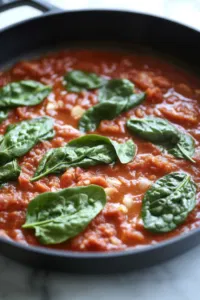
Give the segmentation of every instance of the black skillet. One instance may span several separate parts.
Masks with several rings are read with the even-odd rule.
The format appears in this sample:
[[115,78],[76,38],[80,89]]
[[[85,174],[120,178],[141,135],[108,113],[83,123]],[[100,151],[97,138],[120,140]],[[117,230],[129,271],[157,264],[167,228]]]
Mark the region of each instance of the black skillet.
[[[168,55],[185,63],[192,69],[198,69],[200,66],[199,56],[200,52],[200,33],[190,28],[162,18],[138,13],[119,11],[91,10],[64,12],[60,11],[51,5],[38,0],[29,0],[5,1],[10,3],[5,4],[0,7],[0,12],[22,5],[28,5],[36,8],[45,13],[41,16],[10,27],[0,32],[0,65],[4,66],[18,60],[23,56],[30,56],[41,51],[53,50],[59,46],[70,47],[78,43],[84,47],[84,43],[95,45],[97,41],[99,45],[110,44],[115,45],[115,48],[128,46],[130,49],[137,44],[141,45]],[[58,251],[24,245],[11,241],[0,238],[0,252],[4,255],[31,266],[81,273],[105,273],[127,271],[135,268],[139,268],[149,266],[175,256],[184,252],[198,244],[200,240],[200,229],[196,229],[188,233],[161,243],[156,245],[119,252],[103,253],[82,253],[66,251]]]

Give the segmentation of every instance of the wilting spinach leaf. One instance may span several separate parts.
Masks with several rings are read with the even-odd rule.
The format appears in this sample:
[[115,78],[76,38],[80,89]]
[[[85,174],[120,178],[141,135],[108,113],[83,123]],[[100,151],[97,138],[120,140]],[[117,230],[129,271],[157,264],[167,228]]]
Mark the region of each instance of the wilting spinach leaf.
[[69,92],[73,92],[78,93],[84,90],[86,90],[95,89],[100,87],[106,82],[105,79],[100,76],[96,75],[95,73],[91,73],[78,70],[74,70],[69,72],[64,76],[64,84],[66,88]]
[[50,86],[46,86],[42,84],[39,82],[31,80],[22,80],[22,81],[10,83],[0,89],[0,108],[10,108],[20,106],[32,106],[36,105],[40,103],[48,96],[51,91],[51,87]]
[[191,176],[185,173],[174,172],[163,177],[155,182],[145,194],[142,204],[142,217],[145,228],[150,231],[155,232],[167,232],[171,231],[177,227],[177,226],[185,221],[188,215],[194,208],[196,204],[196,186],[191,177]]
[[155,143],[161,143],[165,142],[175,144],[179,139],[179,135],[178,131],[171,123],[164,119],[152,117],[147,117],[143,118],[131,118],[131,119],[127,121],[127,125],[128,129],[130,132],[135,134],[142,138],[152,142]]
[[[116,159],[118,158],[122,164],[126,164],[132,160],[136,153],[136,146],[131,139],[125,142],[121,143],[121,144],[106,137],[94,134],[89,134],[91,135],[86,135],[75,139],[69,142],[67,145],[75,150],[81,151],[79,150],[82,148],[86,147],[86,150],[88,148],[92,149],[92,151],[88,153],[92,154],[93,159],[100,161],[103,156],[103,153],[100,153],[100,155],[96,155],[96,148],[94,147],[98,147],[104,145],[108,146],[110,148],[110,152],[114,150]],[[84,150],[80,150],[82,151],[84,154]]]
[[16,160],[14,160],[0,167],[0,188],[1,186],[1,185],[8,182],[9,181],[13,181],[17,179],[19,177],[21,169],[18,164]]
[[168,150],[169,153],[178,158],[181,158],[189,160],[192,162],[195,162],[192,158],[193,155],[195,150],[195,143],[193,138],[189,135],[184,133],[180,133],[180,138],[177,144],[173,147],[169,149]]
[[6,130],[6,133],[0,141],[0,165],[4,164],[14,159],[14,158],[23,156],[25,154],[34,146],[40,141],[52,138],[55,134],[53,128],[53,119],[49,117],[41,117],[9,125]]
[[0,123],[2,123],[6,118],[7,120],[8,115],[10,110],[8,109],[3,109],[1,110],[0,111]]
[[101,186],[91,185],[90,186],[78,187],[64,189],[58,192],[50,192],[41,194],[31,201],[28,206],[26,218],[26,222],[23,226],[23,228],[30,228],[35,229],[35,234],[42,244],[56,244],[61,243],[77,235],[84,230],[103,208],[106,203],[106,195],[104,190]]
[[147,117],[142,119],[136,118],[132,118],[127,121],[127,127],[130,132],[137,135],[142,138],[152,142],[162,149],[164,149],[174,156],[178,158],[182,158],[187,159],[193,162],[195,161],[192,158],[195,149],[194,144],[194,140],[191,136],[180,131],[172,124],[169,122],[167,120],[153,117]]
[[84,113],[79,121],[79,130],[83,132],[91,131],[95,131],[99,125],[102,120],[111,120],[115,118],[117,116],[123,111],[126,104],[126,100],[118,99],[121,101],[117,101],[116,96],[114,100],[115,101],[105,101],[94,106],[90,108]]
[[37,180],[49,174],[54,173],[58,174],[65,171],[67,168],[79,166],[85,168],[90,166],[94,166],[100,164],[110,164],[116,162],[117,158],[121,163],[126,164],[132,160],[136,153],[136,146],[131,139],[121,144],[106,137],[101,136],[97,135],[86,135],[71,141],[65,146],[63,147],[52,149],[45,154],[40,162],[38,167],[31,181]]
[[79,130],[83,132],[92,131],[94,131],[99,125],[102,120],[112,120],[123,112],[125,112],[132,108],[133,108],[143,102],[145,98],[145,93],[141,93],[139,94],[132,94],[131,96],[127,97],[116,96],[111,98],[110,100],[100,102],[99,104],[95,105],[87,110],[83,115],[79,121]]
[[112,79],[108,81],[107,82],[104,86],[100,88],[98,94],[98,98],[99,102],[107,101],[108,100],[116,96],[127,97],[132,95],[134,91],[134,84],[130,81],[126,79]]

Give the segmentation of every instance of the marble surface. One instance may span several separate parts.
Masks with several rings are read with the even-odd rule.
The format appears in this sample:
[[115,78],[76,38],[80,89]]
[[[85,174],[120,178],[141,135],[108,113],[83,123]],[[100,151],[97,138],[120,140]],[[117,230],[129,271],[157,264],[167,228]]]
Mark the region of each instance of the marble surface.
[[[94,276],[72,275],[60,273],[41,271],[36,270],[27,266],[23,266],[1,256],[0,257],[0,300],[91,300],[95,299],[104,300],[172,300],[194,300],[199,299],[200,261],[200,246],[199,246],[185,254],[167,262],[147,269],[124,274]],[[58,0],[51,0],[51,2],[65,9],[94,8],[120,8],[147,12],[163,16],[183,22],[200,29],[200,0],[153,0],[149,1],[145,0],[87,0],[74,1]],[[4,17],[0,13],[0,28],[18,19],[19,15],[19,13],[10,12]],[[20,14],[21,18],[29,17],[38,13],[26,8]]]
[[150,268],[129,273],[123,274],[91,276],[77,275],[72,275],[52,272],[40,271],[15,263],[8,259],[0,257],[0,300],[91,300],[95,299],[102,300],[191,300],[197,300],[199,292],[200,267],[200,246],[185,254],[167,262]]

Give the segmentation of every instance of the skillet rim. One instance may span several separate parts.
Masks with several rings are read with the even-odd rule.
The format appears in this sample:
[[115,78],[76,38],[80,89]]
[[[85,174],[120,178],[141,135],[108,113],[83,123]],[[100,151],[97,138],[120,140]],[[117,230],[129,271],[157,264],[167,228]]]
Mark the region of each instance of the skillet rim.
[[[200,28],[199,30],[195,27],[183,23],[170,18],[164,17],[159,16],[155,14],[144,13],[139,11],[126,10],[120,9],[103,9],[99,8],[89,9],[86,8],[80,9],[62,10],[62,8],[58,8],[58,10],[52,10],[47,12],[43,12],[43,14],[36,16],[29,18],[31,19],[26,19],[7,26],[0,29],[0,34],[10,30],[11,29],[15,27],[36,21],[39,19],[43,18],[47,18],[56,15],[70,14],[77,13],[93,13],[97,12],[102,13],[118,13],[134,15],[140,15],[146,17],[154,18],[159,20],[163,20],[179,26],[184,27],[193,31],[200,33]],[[0,11],[0,13],[4,13],[2,12]],[[42,10],[37,9],[40,11]]]
[[[72,258],[82,259],[86,260],[91,258],[95,259],[110,258],[133,256],[139,254],[151,253],[162,248],[166,248],[170,246],[178,244],[182,241],[197,236],[200,232],[200,227],[198,228],[192,229],[187,232],[183,233],[178,236],[168,239],[162,242],[159,242],[153,245],[144,245],[136,247],[131,247],[124,250],[103,252],[103,251],[80,252],[76,251],[63,250],[47,248],[41,246],[37,246],[27,245],[13,240],[0,237],[0,246],[2,242],[3,243],[28,252],[38,254],[43,254],[50,257]],[[58,11],[51,11],[38,16],[9,25],[4,28],[0,29],[0,35],[8,32],[13,29],[19,29],[16,27],[24,26],[29,23],[33,23],[38,21],[39,19],[43,18],[45,19],[50,18],[55,15],[74,14],[91,13],[102,13],[123,14],[136,15],[141,16],[168,22],[173,25],[188,29],[199,34],[200,34],[200,30],[186,24],[173,20],[169,18],[158,16],[154,14],[151,14],[128,10],[116,9],[74,9],[76,10]],[[186,251],[183,250],[180,254],[180,255]]]
[[[92,251],[84,252],[54,249],[50,248],[46,248],[41,246],[37,246],[27,245],[13,240],[0,237],[0,244],[3,243],[10,245],[16,248],[37,254],[43,254],[47,256],[53,257],[57,256],[63,258],[70,258],[87,259],[94,258],[92,259],[107,258],[115,258],[127,256],[131,256],[139,254],[143,254],[153,252],[162,248],[166,248],[170,246],[170,245],[174,245],[178,244],[183,240],[187,241],[188,238],[197,236],[200,232],[200,226],[199,228],[193,229],[176,237],[171,238],[162,242],[158,242],[157,244],[151,245],[153,244],[139,246],[134,248],[134,247],[127,248],[126,250],[110,251],[95,251],[97,252]],[[184,253],[184,250],[180,255]]]

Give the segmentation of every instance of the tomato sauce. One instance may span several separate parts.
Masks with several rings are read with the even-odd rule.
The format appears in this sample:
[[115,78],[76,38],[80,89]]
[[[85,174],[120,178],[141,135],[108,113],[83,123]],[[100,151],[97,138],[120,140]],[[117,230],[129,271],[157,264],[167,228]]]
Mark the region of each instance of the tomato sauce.
[[[8,124],[40,116],[48,115],[54,118],[56,135],[52,140],[40,142],[26,155],[19,159],[22,171],[17,183],[9,183],[0,189],[0,235],[22,243],[33,245],[39,245],[33,231],[20,228],[25,221],[26,208],[28,204],[37,194],[49,191],[56,191],[62,188],[94,184],[104,187],[107,194],[107,204],[100,214],[90,223],[86,230],[73,239],[59,245],[51,246],[51,248],[79,251],[102,251],[121,250],[156,243],[178,235],[200,226],[200,197],[199,193],[200,181],[200,109],[199,105],[200,97],[200,80],[188,71],[174,65],[158,57],[144,54],[133,54],[88,50],[72,50],[49,54],[36,60],[19,62],[9,70],[0,73],[0,87],[10,82],[25,79],[33,79],[53,86],[53,91],[41,104],[33,107],[18,107],[11,112],[7,120],[0,124],[0,134],[4,134],[5,129]],[[63,74],[74,69],[92,72],[111,78],[127,78],[135,84],[137,90],[144,91],[148,94],[144,103],[110,121],[103,120],[95,133],[107,136],[119,142],[132,138],[139,148],[134,160],[130,163],[123,165],[118,162],[114,165],[100,165],[86,169],[76,168],[71,168],[59,176],[50,175],[36,182],[29,182],[38,164],[43,155],[48,149],[62,146],[69,141],[80,136],[77,124],[83,112],[97,103],[97,91],[85,91],[78,94],[67,92],[62,83]],[[144,229],[140,214],[143,195],[154,181],[173,171],[184,171],[190,173],[197,185],[197,204],[195,209],[188,217],[186,222],[170,233],[162,234],[153,234]],[[187,132],[193,136],[196,142],[196,149],[194,159],[197,163],[192,163],[163,153],[154,145],[141,139],[130,136],[125,126],[126,120],[132,116],[143,117],[148,115],[165,118],[182,130]]]

